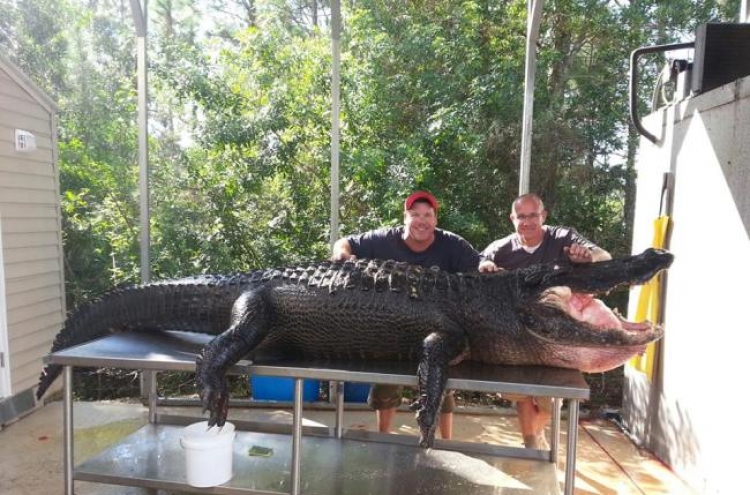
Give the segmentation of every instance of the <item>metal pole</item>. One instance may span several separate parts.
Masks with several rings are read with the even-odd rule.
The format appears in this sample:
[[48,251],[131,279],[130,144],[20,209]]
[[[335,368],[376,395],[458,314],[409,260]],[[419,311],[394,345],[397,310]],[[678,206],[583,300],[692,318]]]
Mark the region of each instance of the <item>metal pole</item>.
[[145,387],[148,391],[148,408],[149,424],[156,424],[158,419],[157,413],[158,405],[157,380],[157,371],[153,370],[143,372]]
[[579,399],[572,399],[569,401],[568,416],[568,429],[567,448],[565,472],[564,495],[574,495],[576,456],[579,414]]
[[344,431],[343,418],[345,401],[344,392],[345,382],[340,381],[336,383],[336,409],[335,430],[336,438],[343,439],[343,429]]
[[[340,0],[331,0],[331,47],[332,57],[331,80],[331,158],[330,181],[330,247],[332,253],[333,247],[339,236],[339,169],[340,147],[340,49],[341,13]],[[333,382],[329,382],[329,397],[332,398],[335,386]]]
[[63,420],[64,426],[63,449],[64,491],[66,495],[74,495],[73,469],[74,455],[74,450],[73,443],[74,435],[73,431],[74,427],[73,421],[72,378],[73,375],[71,366],[63,366]]
[[138,99],[138,154],[140,197],[140,243],[141,265],[141,281],[146,284],[150,278],[150,256],[149,252],[150,235],[148,169],[148,90],[147,67],[148,63],[147,52],[147,0],[143,0],[143,7],[141,7],[140,0],[130,0],[132,13],[137,37],[137,77]]
[[[137,78],[138,100],[138,156],[140,203],[140,253],[141,279],[142,283],[148,283],[150,279],[150,222],[149,199],[148,145],[148,87],[147,68],[148,64],[147,51],[147,0],[143,0],[143,8],[139,0],[130,0],[131,10],[137,37]],[[145,371],[141,376],[141,397],[145,398],[149,395],[151,388],[155,387],[155,371]],[[148,375],[144,381],[144,374]]]
[[533,112],[536,63],[536,44],[539,32],[539,27],[543,5],[543,0],[529,0],[527,23],[527,30],[524,103],[521,151],[521,158],[519,172],[519,195],[527,193],[529,188],[531,153]]
[[[149,200],[149,176],[148,153],[148,91],[147,68],[148,63],[147,52],[147,37],[145,31],[142,36],[138,36],[138,106],[139,110],[138,119],[138,148],[140,195],[140,216],[141,240],[140,244],[141,264],[141,277],[143,284],[150,281],[150,223]],[[143,0],[144,4],[143,20],[145,25],[147,17],[146,8],[147,0]]]
[[741,0],[740,9],[740,14],[739,18],[740,22],[745,23],[750,23],[750,0]]
[[331,48],[332,52],[331,91],[331,113],[332,117],[331,140],[331,169],[330,173],[331,203],[330,234],[331,249],[338,238],[339,234],[339,162],[340,140],[340,45],[341,17],[340,0],[332,0],[331,5]]
[[140,202],[140,229],[141,281],[146,284],[150,278],[150,258],[149,254],[150,236],[148,177],[148,103],[147,56],[147,0],[143,0],[143,7],[139,0],[130,0],[131,10],[137,37],[137,78],[138,100],[138,155]]
[[552,428],[550,454],[550,463],[557,463],[559,450],[561,409],[562,399],[560,398],[552,398],[553,413],[552,416]]
[[293,424],[292,440],[291,479],[291,495],[299,495],[301,484],[300,480],[301,474],[301,454],[302,432],[302,409],[303,387],[303,378],[295,378],[294,387]]

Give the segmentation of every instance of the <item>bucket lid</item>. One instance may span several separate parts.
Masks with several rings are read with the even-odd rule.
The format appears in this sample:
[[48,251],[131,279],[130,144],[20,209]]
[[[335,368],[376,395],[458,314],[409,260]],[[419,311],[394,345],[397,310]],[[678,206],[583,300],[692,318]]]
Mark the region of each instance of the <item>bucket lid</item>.
[[182,439],[192,445],[199,445],[203,444],[207,446],[214,445],[218,442],[221,442],[228,438],[234,438],[235,427],[231,422],[227,422],[221,427],[208,427],[208,421],[201,421],[203,422],[194,423],[184,428],[182,435]]

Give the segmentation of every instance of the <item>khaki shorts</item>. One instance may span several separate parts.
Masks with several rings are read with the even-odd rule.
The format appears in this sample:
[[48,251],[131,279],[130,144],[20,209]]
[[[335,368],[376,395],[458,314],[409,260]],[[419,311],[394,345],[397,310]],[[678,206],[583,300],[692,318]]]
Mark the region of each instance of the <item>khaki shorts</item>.
[[[367,401],[371,408],[375,410],[391,409],[397,407],[401,404],[401,399],[403,391],[403,387],[395,385],[389,385],[373,384],[370,389]],[[441,409],[441,413],[453,413],[455,406],[455,402],[453,390],[447,390],[444,396]]]
[[532,401],[540,410],[552,415],[553,399],[549,397],[534,397],[512,394],[502,394],[502,398],[510,401],[515,402],[531,399]]

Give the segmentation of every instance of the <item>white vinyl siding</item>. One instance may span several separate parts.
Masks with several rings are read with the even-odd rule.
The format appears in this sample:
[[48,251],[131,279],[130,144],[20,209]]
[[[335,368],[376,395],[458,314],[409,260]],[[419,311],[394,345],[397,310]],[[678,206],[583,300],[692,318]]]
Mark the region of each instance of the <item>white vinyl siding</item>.
[[[32,84],[6,59],[0,56],[0,213],[2,217],[3,260],[4,264],[9,351],[11,367],[11,395],[36,386],[43,358],[48,353],[55,335],[61,327],[65,313],[62,246],[61,242],[59,192],[54,104]],[[15,150],[15,129],[20,129],[34,134],[37,148],[35,152],[21,153]]]

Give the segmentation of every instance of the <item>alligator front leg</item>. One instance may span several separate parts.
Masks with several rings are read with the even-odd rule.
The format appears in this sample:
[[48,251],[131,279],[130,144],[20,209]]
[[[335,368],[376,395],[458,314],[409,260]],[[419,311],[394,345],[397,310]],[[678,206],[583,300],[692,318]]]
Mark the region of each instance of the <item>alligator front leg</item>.
[[261,343],[268,333],[271,310],[263,289],[244,293],[235,302],[232,309],[231,325],[228,330],[211,340],[204,348],[196,360],[196,381],[200,390],[200,395],[204,408],[210,412],[208,426],[223,426],[227,418],[229,395],[226,379],[226,373],[229,368]]
[[420,428],[420,447],[431,448],[434,444],[435,433],[448,377],[448,366],[459,359],[465,350],[466,344],[464,337],[460,329],[456,328],[449,332],[441,331],[432,333],[423,342],[423,354],[418,369],[418,399],[414,406],[417,412],[416,418]]

